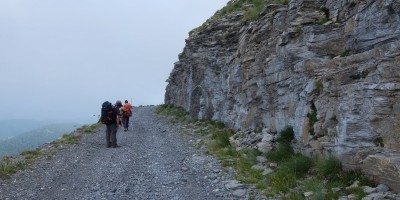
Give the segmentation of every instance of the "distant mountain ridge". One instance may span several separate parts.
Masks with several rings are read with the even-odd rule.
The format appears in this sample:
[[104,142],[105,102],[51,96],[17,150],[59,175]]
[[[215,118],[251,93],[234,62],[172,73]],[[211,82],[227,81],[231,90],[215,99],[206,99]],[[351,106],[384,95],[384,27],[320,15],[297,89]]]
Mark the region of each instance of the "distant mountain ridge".
[[2,140],[22,134],[44,126],[49,125],[52,123],[50,122],[27,119],[11,119],[7,120],[0,120],[0,140]]
[[71,132],[82,125],[75,123],[64,123],[60,124],[53,124],[44,126],[15,136],[9,139],[4,140],[0,140],[0,158],[6,155],[9,156],[17,155],[18,154],[25,150],[32,150],[45,143],[51,142],[59,138],[63,135]]

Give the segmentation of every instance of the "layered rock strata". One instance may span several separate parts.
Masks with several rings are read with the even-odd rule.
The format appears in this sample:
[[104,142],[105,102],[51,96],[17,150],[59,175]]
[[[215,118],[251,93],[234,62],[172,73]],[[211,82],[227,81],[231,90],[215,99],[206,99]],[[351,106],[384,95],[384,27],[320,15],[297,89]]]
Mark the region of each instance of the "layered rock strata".
[[183,107],[192,115],[201,119],[210,119],[222,121],[228,126],[237,130],[243,130],[267,127],[273,131],[279,131],[288,126],[293,126],[296,140],[294,144],[295,149],[308,155],[317,156],[332,153],[341,158],[347,169],[361,169],[372,177],[379,177],[379,181],[383,182],[396,191],[400,192],[400,171],[400,91],[400,1],[393,0],[291,0],[288,5],[276,4],[269,0],[265,0],[266,6],[259,19],[251,22],[243,22],[244,10],[229,14],[210,24],[206,28],[193,31],[186,41],[186,45],[168,80],[165,97],[165,103]]

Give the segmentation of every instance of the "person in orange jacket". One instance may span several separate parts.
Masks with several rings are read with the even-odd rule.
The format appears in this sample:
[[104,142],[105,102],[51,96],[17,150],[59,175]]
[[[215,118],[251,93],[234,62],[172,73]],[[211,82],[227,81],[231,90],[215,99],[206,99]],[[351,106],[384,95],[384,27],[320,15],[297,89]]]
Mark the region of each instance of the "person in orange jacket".
[[128,129],[129,125],[129,119],[132,115],[132,108],[131,104],[127,101],[129,100],[125,100],[125,103],[123,107],[124,112],[123,113],[123,119],[122,117],[124,128],[125,133]]

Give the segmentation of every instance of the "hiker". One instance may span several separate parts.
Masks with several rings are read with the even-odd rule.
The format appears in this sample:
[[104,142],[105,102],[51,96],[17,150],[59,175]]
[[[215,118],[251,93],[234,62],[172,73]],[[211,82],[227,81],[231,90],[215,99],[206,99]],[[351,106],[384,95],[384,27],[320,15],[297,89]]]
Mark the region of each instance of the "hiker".
[[124,111],[125,113],[124,108],[123,106],[119,108],[120,117],[120,121],[121,121],[123,127],[125,127],[124,124]]
[[[115,104],[116,110],[117,108],[119,118],[122,119],[123,116],[121,110],[120,110],[123,106],[120,100],[117,100]],[[119,125],[123,125],[121,124],[122,122],[122,120],[120,120],[119,123]]]
[[130,103],[129,104],[128,100],[125,100],[125,103],[123,107],[123,119],[124,131],[126,132],[128,130],[129,124],[129,119],[132,115],[132,110],[131,112],[132,107]]
[[120,120],[119,115],[119,111],[116,106],[114,106],[109,102],[107,101],[102,104],[101,117],[101,122],[106,125],[106,144],[107,148],[111,147],[115,148],[118,146],[117,143],[117,139],[116,134],[119,127]]

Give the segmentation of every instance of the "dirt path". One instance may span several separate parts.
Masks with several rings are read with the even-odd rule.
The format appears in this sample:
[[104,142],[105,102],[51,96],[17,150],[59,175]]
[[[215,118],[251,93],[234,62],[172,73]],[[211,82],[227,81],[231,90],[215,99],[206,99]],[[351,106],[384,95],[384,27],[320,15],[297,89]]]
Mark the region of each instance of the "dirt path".
[[154,114],[155,107],[141,107],[135,109],[133,119],[133,128],[126,132],[119,130],[117,134],[119,148],[106,148],[104,126],[98,132],[86,136],[80,140],[78,144],[59,148],[53,157],[39,159],[30,169],[14,174],[10,180],[0,180],[0,199],[192,199],[232,199],[231,194],[224,187],[224,174],[220,168],[217,160],[209,156],[204,155],[179,134],[179,127],[170,123],[168,119]]

